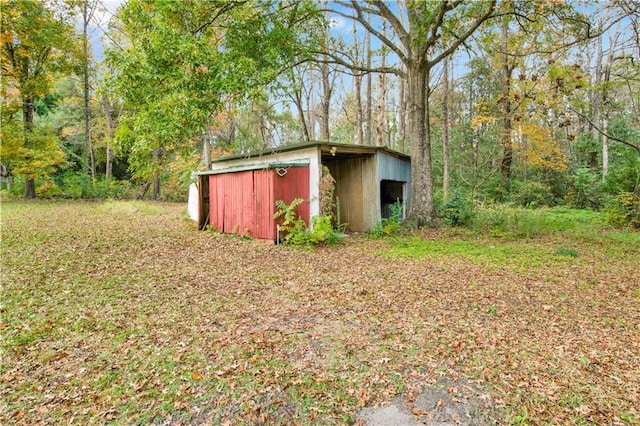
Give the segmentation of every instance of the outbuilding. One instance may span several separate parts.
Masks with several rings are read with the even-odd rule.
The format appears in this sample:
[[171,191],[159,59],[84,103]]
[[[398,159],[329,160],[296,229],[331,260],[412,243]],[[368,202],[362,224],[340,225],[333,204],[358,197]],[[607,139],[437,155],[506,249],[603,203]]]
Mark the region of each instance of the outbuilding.
[[381,219],[391,215],[391,205],[400,201],[405,216],[410,202],[411,172],[409,156],[383,147],[317,142],[280,147],[250,155],[237,155],[218,158],[211,163],[209,170],[197,173],[198,219],[201,230],[210,225],[222,233],[235,233],[269,241],[276,241],[278,220],[273,217],[276,210],[275,201],[282,200],[289,205],[296,197],[305,200],[295,210],[309,224],[311,218],[320,214],[320,188],[323,166],[327,168],[335,181],[335,198],[340,210],[340,222],[347,224],[347,230],[353,232],[366,232],[372,230]]

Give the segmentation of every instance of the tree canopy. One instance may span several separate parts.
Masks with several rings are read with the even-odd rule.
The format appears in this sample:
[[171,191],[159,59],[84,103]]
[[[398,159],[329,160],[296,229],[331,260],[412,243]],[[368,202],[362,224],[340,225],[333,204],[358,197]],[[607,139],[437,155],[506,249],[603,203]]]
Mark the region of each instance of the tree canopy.
[[73,55],[77,53],[77,46],[72,25],[68,21],[68,16],[62,15],[41,1],[15,0],[3,0],[0,27],[0,51],[2,63],[2,161],[14,174],[24,176],[27,180],[24,196],[35,197],[34,179],[51,174],[59,166],[64,163],[64,156],[57,144],[58,138],[50,129],[44,128],[34,121],[34,113],[44,115],[55,105],[55,97],[51,96],[55,77],[60,73],[72,71]]
[[112,82],[127,106],[121,120],[122,124],[131,130],[118,137],[119,146],[130,153],[129,161],[139,175],[146,175],[153,169],[152,154],[159,149],[185,151],[193,147],[193,140],[199,138],[208,126],[214,124],[212,119],[230,102],[241,102],[249,98],[264,96],[266,86],[277,82],[280,75],[298,62],[309,59],[309,49],[314,42],[314,26],[321,22],[312,5],[306,2],[245,1],[241,2],[214,1],[206,2],[195,0],[175,2],[161,2],[146,0],[131,0],[121,9],[119,17],[128,38],[124,47],[111,49],[108,60],[116,70]]

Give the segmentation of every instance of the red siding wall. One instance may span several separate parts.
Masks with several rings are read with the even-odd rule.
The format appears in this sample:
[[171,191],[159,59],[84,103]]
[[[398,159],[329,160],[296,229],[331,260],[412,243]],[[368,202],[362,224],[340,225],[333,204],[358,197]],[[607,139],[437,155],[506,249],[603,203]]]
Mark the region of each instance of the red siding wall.
[[309,219],[309,167],[290,167],[284,176],[278,176],[274,169],[257,170],[218,174],[209,176],[210,206],[210,224],[220,232],[244,234],[256,238],[274,241],[276,237],[276,220],[272,218],[276,210],[275,205],[275,200],[282,200],[289,204],[296,198],[301,198],[306,201],[296,209],[299,215],[308,223]]

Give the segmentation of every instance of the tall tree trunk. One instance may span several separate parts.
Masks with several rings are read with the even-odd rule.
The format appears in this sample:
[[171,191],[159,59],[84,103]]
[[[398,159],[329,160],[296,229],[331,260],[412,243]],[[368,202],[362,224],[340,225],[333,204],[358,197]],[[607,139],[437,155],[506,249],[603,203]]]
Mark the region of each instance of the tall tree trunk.
[[136,199],[138,200],[142,200],[148,191],[152,183],[152,180],[149,180],[145,182],[145,183],[138,193]]
[[[293,92],[293,97],[294,103],[298,111],[299,118],[302,129],[302,133],[303,139],[307,142],[311,140],[308,125],[308,121],[304,109],[302,94],[302,88],[296,88]],[[301,85],[303,84],[301,80]]]
[[84,0],[83,5],[83,72],[84,94],[84,118],[85,140],[85,157],[86,167],[91,175],[93,184],[95,185],[95,161],[91,137],[91,131],[90,124],[91,120],[90,101],[89,66],[89,59],[90,55],[88,35],[88,27],[92,12],[88,10],[88,4],[89,0]]
[[207,129],[202,135],[203,142],[202,143],[202,164],[205,170],[209,170],[211,161],[211,129],[207,127]]
[[[356,94],[356,124],[357,128],[356,139],[356,144],[362,145],[364,140],[363,127],[363,117],[362,94],[362,74],[359,72],[357,72],[354,77],[355,86]],[[357,34],[357,29],[354,21],[353,28],[354,47],[356,60],[360,61],[359,60],[359,48]]]
[[442,139],[443,161],[443,199],[445,203],[448,200],[449,188],[449,128],[449,59],[445,58],[443,62],[443,88],[442,111],[443,116]]
[[609,139],[607,135],[608,133],[609,121],[608,112],[605,112],[602,125],[603,136],[602,139],[602,175],[603,181],[608,174],[609,170]]
[[503,187],[507,189],[511,173],[511,168],[513,155],[512,138],[511,106],[510,95],[511,79],[513,68],[509,65],[508,48],[508,24],[507,17],[503,17],[502,24],[502,50],[501,54],[502,58],[502,93],[501,98],[502,108],[502,139],[503,155],[501,163],[501,182]]
[[323,92],[322,101],[321,99],[320,135],[321,139],[328,142],[330,138],[329,123],[330,103],[332,91],[329,72],[329,66],[327,63],[323,63],[321,67],[321,77]]
[[156,148],[153,152],[153,156],[156,169],[154,173],[153,182],[153,200],[158,202],[160,195],[160,174],[161,152],[161,148]]
[[401,152],[405,152],[406,126],[406,80],[404,77],[399,77],[399,91],[398,114],[398,147]]
[[111,142],[107,141],[106,149],[106,153],[105,178],[105,184],[107,192],[110,190],[110,182],[112,178],[113,170],[113,149],[111,146]]
[[110,181],[112,176],[113,150],[111,146],[111,142],[113,138],[116,126],[113,114],[114,114],[113,107],[108,98],[106,93],[103,93],[101,102],[106,121],[107,127],[106,148],[106,157],[105,178],[106,188],[108,193],[110,186]]
[[386,93],[385,88],[385,74],[381,73],[379,76],[379,89],[377,110],[376,125],[376,135],[375,142],[376,146],[384,146],[384,122],[385,118],[384,109]]
[[[600,116],[602,101],[602,93],[599,86],[602,82],[602,65],[603,57],[602,34],[597,37],[597,50],[593,73],[592,90],[592,123],[591,128],[592,136],[597,148],[600,140],[601,120]],[[589,152],[589,167],[593,170],[597,170],[598,166],[597,161],[597,152],[594,150]],[[598,29],[602,28],[602,21],[600,21],[598,25]]]
[[160,179],[160,173],[161,172],[157,171],[154,174],[153,185],[154,183],[153,194],[153,199],[154,201],[158,201],[160,197],[160,188],[161,184]]
[[[384,123],[385,119],[386,88],[386,74],[380,72],[379,76],[377,113],[376,122],[376,146],[384,146],[384,133],[385,127]],[[381,50],[381,68],[386,67],[386,50],[384,45]],[[383,18],[382,25],[382,33],[385,38],[386,36],[386,22]]]
[[314,91],[314,82],[312,78],[309,83],[309,88],[307,93],[305,93],[306,98],[307,112],[308,125],[307,126],[308,131],[310,140],[316,140],[316,123],[317,119],[315,110],[314,97],[312,94]]
[[[366,123],[364,136],[365,144],[370,145],[372,144],[372,73],[367,73],[366,88],[365,120]],[[366,68],[370,69],[372,60],[371,43],[371,35],[369,31],[367,31],[365,37],[366,63]]]
[[419,59],[409,63],[407,67],[409,117],[408,122],[408,136],[411,143],[411,150],[412,165],[411,169],[412,187],[411,203],[409,219],[413,221],[414,226],[424,226],[435,227],[437,223],[433,191],[430,138],[429,114],[428,103],[429,87],[428,83],[429,73],[423,61]]
[[609,171],[609,140],[608,136],[609,118],[609,107],[608,109],[609,92],[607,86],[610,80],[612,66],[615,59],[614,56],[615,49],[620,33],[619,26],[618,26],[614,35],[610,41],[609,46],[609,52],[607,56],[607,61],[604,68],[602,78],[604,84],[602,88],[601,95],[603,113],[602,126],[602,178],[605,179]]
[[[32,97],[28,97],[23,100],[23,117],[24,129],[23,127],[24,135],[24,146],[28,148],[31,146],[31,134],[33,130],[34,114],[34,105],[35,99]],[[35,180],[31,177],[27,177],[25,180],[25,187],[24,198],[31,199],[36,198],[35,185]]]

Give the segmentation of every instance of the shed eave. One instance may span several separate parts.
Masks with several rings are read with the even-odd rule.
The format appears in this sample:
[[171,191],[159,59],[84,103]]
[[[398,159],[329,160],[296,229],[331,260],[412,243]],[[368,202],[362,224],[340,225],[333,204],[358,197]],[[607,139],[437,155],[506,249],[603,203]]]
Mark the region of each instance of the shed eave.
[[386,147],[369,146],[330,142],[313,141],[279,147],[257,152],[246,154],[225,156],[212,160],[211,165],[219,164],[231,161],[244,159],[247,160],[254,160],[261,157],[282,153],[313,148],[318,148],[322,155],[340,156],[345,154],[350,155],[373,155],[379,152],[410,162],[410,156]]
[[224,173],[229,173],[246,171],[255,170],[261,170],[278,168],[299,167],[305,167],[310,165],[310,161],[300,160],[302,161],[288,162],[273,162],[249,165],[234,166],[217,168],[217,169],[205,171],[199,171],[194,174],[198,175],[212,175]]

